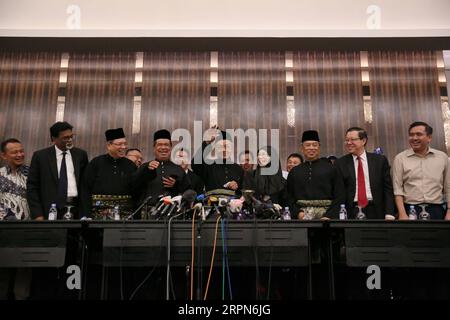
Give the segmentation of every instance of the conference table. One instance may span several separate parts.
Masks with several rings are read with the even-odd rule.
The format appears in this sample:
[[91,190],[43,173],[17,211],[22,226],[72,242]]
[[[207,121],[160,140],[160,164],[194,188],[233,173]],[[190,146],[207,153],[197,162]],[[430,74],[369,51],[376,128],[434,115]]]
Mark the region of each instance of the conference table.
[[[312,300],[314,287],[312,272],[314,265],[320,264],[327,272],[329,299],[335,299],[335,264],[340,263],[350,268],[371,266],[405,268],[450,268],[450,221],[385,221],[335,220],[319,221],[243,220],[239,221],[223,219],[220,223],[212,219],[205,221],[174,220],[170,222],[166,220],[97,221],[0,221],[0,268],[21,268],[64,267],[71,263],[79,264],[83,281],[79,296],[80,300],[86,297],[86,282],[92,264],[102,265],[101,298],[107,299],[108,273],[109,268],[158,267],[184,267],[191,264],[193,246],[199,288],[204,284],[201,272],[213,263],[217,267],[222,266],[224,257],[229,266],[272,268],[280,267],[303,268],[307,271],[307,298]],[[214,250],[215,260],[210,260]]]

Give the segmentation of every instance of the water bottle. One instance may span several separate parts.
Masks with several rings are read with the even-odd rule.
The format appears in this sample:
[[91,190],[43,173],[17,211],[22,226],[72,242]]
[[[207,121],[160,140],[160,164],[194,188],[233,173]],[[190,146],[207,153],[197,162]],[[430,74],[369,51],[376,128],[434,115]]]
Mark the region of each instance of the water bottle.
[[415,209],[413,205],[410,205],[409,210],[409,220],[417,220],[417,214]]
[[54,203],[52,203],[49,212],[48,216],[48,220],[57,220],[57,211],[56,204]]
[[283,212],[282,219],[283,220],[291,220],[291,216],[290,214],[289,207],[285,207]]
[[120,221],[119,206],[115,206],[113,210],[113,216],[114,220],[118,221],[119,219]]
[[362,220],[366,219],[366,215],[365,214],[362,210],[362,207],[358,206],[358,212],[356,216],[356,219],[361,220]]
[[339,217],[340,220],[347,220],[347,212],[345,206],[345,204],[341,204],[340,206]]

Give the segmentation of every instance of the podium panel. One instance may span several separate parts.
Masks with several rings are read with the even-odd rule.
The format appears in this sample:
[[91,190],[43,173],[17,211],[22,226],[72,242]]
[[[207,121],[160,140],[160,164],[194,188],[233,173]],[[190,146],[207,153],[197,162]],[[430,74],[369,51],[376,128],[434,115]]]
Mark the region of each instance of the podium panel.
[[66,254],[67,228],[69,224],[54,222],[31,223],[23,222],[2,222],[0,225],[0,267],[60,267],[64,265]]
[[386,223],[381,224],[367,222],[351,223],[344,227],[346,254],[346,261],[348,266],[357,267],[366,267],[373,264],[383,267],[409,267],[420,268],[427,267],[446,268],[450,267],[450,224],[446,223],[429,221],[401,221],[390,224]]
[[[230,266],[308,266],[308,228],[309,224],[305,223],[271,222],[241,222],[234,221],[226,223],[225,234],[228,262]],[[91,224],[90,227],[103,228],[103,265],[108,266],[164,266],[167,262],[167,239],[168,233],[167,222],[150,222],[120,223],[108,222],[110,223]],[[171,266],[185,266],[191,263],[192,227],[190,222],[175,221],[171,227]],[[195,255],[199,254],[199,245],[201,253],[203,266],[210,266],[215,232],[215,223],[208,221],[195,226],[194,235]],[[215,263],[221,265],[223,253],[223,235],[219,226],[217,237]]]

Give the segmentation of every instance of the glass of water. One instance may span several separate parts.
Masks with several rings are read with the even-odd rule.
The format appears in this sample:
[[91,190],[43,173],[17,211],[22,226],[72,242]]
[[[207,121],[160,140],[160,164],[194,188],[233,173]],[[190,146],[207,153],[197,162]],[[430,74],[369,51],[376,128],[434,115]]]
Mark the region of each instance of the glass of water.
[[73,218],[73,214],[71,210],[74,207],[71,205],[66,205],[67,210],[63,217],[65,221],[66,220],[72,220]]
[[425,204],[420,204],[419,206],[421,207],[421,211],[419,215],[419,219],[422,220],[428,220],[430,219],[430,215],[426,210],[427,205]]
[[366,215],[365,214],[362,210],[362,207],[358,206],[358,212],[356,216],[356,219],[361,220],[362,220],[366,219]]

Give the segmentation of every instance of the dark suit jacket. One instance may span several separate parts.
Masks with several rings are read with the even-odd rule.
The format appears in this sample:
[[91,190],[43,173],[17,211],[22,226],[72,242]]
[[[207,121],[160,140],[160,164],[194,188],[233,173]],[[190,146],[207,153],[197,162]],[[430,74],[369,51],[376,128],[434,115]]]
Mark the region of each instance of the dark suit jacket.
[[[384,219],[386,213],[394,215],[394,204],[393,187],[390,172],[390,167],[388,161],[385,156],[367,152],[366,151],[368,163],[370,186],[374,204],[376,216],[367,216],[368,219]],[[354,162],[352,154],[347,154],[339,159],[336,163],[342,175],[346,191],[346,207],[350,218],[354,218],[354,199],[356,191],[356,178]]]
[[191,170],[188,170],[187,177],[190,183],[191,187],[195,192],[196,190],[197,195],[204,194],[204,184],[201,178]]
[[[50,207],[52,203],[56,203],[57,198],[58,178],[56,153],[55,146],[50,147],[34,152],[31,162],[29,174],[27,181],[27,199],[29,206],[32,219],[42,216],[47,219]],[[70,151],[74,167],[75,176],[78,190],[78,194],[80,197],[80,182],[82,174],[88,163],[88,159],[86,151],[73,147]]]

